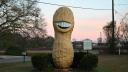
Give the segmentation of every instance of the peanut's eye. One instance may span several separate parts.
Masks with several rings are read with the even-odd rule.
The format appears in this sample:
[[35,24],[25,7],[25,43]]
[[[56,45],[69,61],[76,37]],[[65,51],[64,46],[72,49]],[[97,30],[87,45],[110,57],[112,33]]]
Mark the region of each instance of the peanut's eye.
[[68,22],[62,21],[58,22],[56,22],[56,24],[59,28],[64,29],[70,28],[71,26],[72,25]]

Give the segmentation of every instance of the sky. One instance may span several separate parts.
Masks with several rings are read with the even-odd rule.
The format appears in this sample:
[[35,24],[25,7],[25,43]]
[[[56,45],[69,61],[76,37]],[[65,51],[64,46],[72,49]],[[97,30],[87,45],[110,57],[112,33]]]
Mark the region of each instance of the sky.
[[[100,32],[101,32],[103,40],[104,38],[105,40],[105,37],[103,31],[103,26],[104,26],[109,22],[112,20],[112,14],[111,10],[96,10],[82,9],[69,7],[72,11],[74,15],[74,19],[75,23],[73,32],[72,33],[72,40],[83,40],[88,38],[94,41],[95,42],[97,42],[97,38],[100,37]],[[40,2],[44,2],[49,3],[62,5],[69,6],[80,7],[87,8],[104,9],[109,9],[113,8],[111,6],[113,5],[111,5],[112,0],[39,0]],[[47,34],[50,35],[54,37],[54,32],[52,20],[53,20],[53,16],[56,10],[60,7],[62,7],[63,6],[47,5],[49,4],[38,3],[38,7],[41,9],[41,13],[43,14],[47,24],[46,31],[47,29]],[[117,21],[117,25],[119,25],[119,23],[122,17],[124,16],[127,11],[128,13],[128,5],[119,5],[122,4],[128,4],[128,0],[114,0],[115,2],[115,20]]]

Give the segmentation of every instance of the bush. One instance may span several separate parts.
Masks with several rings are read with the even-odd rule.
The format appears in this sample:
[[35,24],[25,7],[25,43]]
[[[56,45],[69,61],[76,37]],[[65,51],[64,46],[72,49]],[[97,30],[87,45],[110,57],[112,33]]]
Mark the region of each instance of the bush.
[[[78,52],[80,53],[74,53],[74,58],[72,66],[72,68],[86,70],[86,71],[90,71],[94,69],[96,66],[97,68],[98,60],[98,56],[97,56],[93,54],[87,54],[83,52]],[[36,54],[32,56],[31,59],[33,67],[37,70],[41,71],[50,72],[47,70],[53,71],[54,67],[55,67],[52,59],[52,54]]]
[[52,57],[51,54],[42,54],[44,55],[40,54],[42,55],[36,55],[32,56],[31,60],[32,62],[33,67],[37,70],[42,71],[47,71],[48,69],[51,70],[53,69],[52,61]]
[[93,54],[88,54],[84,55],[85,56],[81,59],[80,64],[80,69],[86,70],[89,71],[93,70],[96,66],[97,68],[98,60],[98,56],[97,56]]
[[41,53],[37,51],[38,52],[33,52],[27,51],[27,55],[30,56],[40,55],[44,55],[42,56],[47,55],[50,53]]
[[93,70],[96,66],[97,68],[98,60],[98,56],[97,56],[93,54],[88,53],[88,54],[84,52],[76,52],[78,53],[74,53],[74,57],[73,61],[72,68],[80,69],[88,71]]
[[8,48],[7,49],[5,52],[6,55],[22,55],[22,52],[25,50],[17,46],[12,46]]
[[84,57],[85,53],[83,52],[75,52],[74,55],[72,66],[74,68],[79,68],[80,64],[80,60]]

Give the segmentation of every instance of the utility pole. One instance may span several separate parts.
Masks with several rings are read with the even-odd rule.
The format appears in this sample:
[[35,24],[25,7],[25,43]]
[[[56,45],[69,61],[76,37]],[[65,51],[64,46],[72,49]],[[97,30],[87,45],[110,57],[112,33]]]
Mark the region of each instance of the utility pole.
[[111,48],[113,48],[112,51],[115,47],[115,33],[114,35],[115,31],[115,27],[114,16],[114,0],[112,0],[112,43]]

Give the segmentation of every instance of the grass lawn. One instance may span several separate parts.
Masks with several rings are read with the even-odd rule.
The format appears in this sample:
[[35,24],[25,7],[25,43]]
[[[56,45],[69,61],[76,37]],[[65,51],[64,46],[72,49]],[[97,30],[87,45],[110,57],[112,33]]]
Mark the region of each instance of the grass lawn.
[[128,72],[128,55],[119,55],[121,56],[117,55],[102,55],[104,56],[99,56],[99,63],[97,68],[97,72]]
[[15,63],[0,63],[0,72],[32,72],[32,66],[30,62],[22,63],[24,62],[19,62]]
[[[128,72],[128,55],[119,55],[121,56],[115,55],[100,55],[99,58],[99,63],[97,69],[96,67],[96,72]],[[31,63],[32,62],[21,63],[23,62],[19,62],[15,63],[0,63],[0,72],[32,72],[32,68],[33,70]],[[80,72],[79,70],[78,72]]]

